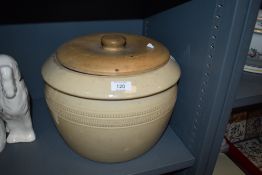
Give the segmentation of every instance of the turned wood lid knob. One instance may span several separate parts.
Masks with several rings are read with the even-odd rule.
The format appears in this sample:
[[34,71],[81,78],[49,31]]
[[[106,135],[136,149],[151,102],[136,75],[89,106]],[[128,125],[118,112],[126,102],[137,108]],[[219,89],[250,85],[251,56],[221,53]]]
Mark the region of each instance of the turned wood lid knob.
[[116,51],[120,50],[124,48],[126,44],[126,38],[124,36],[116,34],[111,34],[113,35],[108,34],[110,35],[106,35],[102,36],[101,40],[101,44],[104,49],[109,50]]

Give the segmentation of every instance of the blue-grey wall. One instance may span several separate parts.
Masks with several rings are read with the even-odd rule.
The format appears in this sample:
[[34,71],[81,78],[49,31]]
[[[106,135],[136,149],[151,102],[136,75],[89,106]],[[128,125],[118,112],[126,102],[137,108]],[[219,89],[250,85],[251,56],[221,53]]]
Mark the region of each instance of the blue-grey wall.
[[[176,132],[186,144],[187,147],[194,153],[200,145],[196,138],[193,144],[192,133],[195,134],[203,127],[199,127],[200,123],[206,124],[206,122],[202,121],[204,117],[201,115],[197,106],[198,100],[201,93],[202,79],[208,57],[209,40],[213,21],[213,16],[215,5],[213,1],[203,0],[197,0],[189,3],[186,3],[179,6],[150,17],[145,20],[145,26],[144,31],[145,35],[155,38],[164,43],[177,61],[181,68],[181,75],[178,87],[178,97],[175,108],[173,118],[172,116],[171,124]],[[193,124],[195,119],[199,124]],[[201,101],[206,101],[203,96]],[[197,111],[199,114],[195,117]],[[201,103],[201,110],[203,105]]]
[[54,23],[27,24],[7,25],[0,25],[0,36],[1,40],[0,45],[0,54],[8,54],[16,59],[18,63],[21,73],[24,78],[30,94],[33,99],[42,98],[43,96],[43,81],[41,75],[41,68],[45,60],[63,43],[77,36],[84,35],[97,32],[125,32],[138,34],[142,34],[143,28],[143,20],[117,20],[115,21],[100,21],[78,22]]

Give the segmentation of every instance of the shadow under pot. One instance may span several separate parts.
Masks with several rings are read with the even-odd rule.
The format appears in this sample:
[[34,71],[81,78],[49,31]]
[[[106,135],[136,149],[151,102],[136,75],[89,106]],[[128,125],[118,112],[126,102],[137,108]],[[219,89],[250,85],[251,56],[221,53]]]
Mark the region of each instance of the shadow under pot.
[[123,33],[98,33],[76,38],[66,43],[57,49],[56,53],[51,56],[45,63],[42,68],[42,75],[45,82],[45,97],[56,126],[67,144],[76,152],[89,159],[101,162],[120,162],[127,161],[141,155],[150,149],[160,138],[167,126],[176,100],[177,92],[177,82],[180,76],[180,69],[175,60],[171,58],[167,49],[160,43],[152,39],[143,36]]

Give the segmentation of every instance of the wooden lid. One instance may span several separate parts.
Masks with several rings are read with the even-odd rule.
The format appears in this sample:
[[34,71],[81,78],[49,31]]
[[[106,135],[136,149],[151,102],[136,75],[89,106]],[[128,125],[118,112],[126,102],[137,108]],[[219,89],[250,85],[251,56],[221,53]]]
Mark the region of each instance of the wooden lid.
[[120,33],[100,33],[98,34],[88,35],[74,39],[63,45],[57,50],[57,58],[60,63],[67,68],[78,72],[99,75],[128,75],[140,73],[145,72],[156,69],[162,66],[169,61],[169,53],[167,49],[160,43],[152,39],[143,36]]

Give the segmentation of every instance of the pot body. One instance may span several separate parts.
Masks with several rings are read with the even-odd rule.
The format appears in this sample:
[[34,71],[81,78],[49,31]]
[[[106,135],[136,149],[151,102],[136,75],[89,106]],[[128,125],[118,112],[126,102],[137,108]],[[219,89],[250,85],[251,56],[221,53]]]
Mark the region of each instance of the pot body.
[[161,93],[142,98],[126,100],[113,100],[115,101],[88,99],[82,98],[69,95],[56,90],[48,85],[45,85],[45,92],[46,100],[56,125],[60,133],[68,145],[75,151],[81,155],[92,160],[103,162],[120,162],[132,159],[142,154],[151,148],[158,140],[165,129],[169,120],[175,103],[177,91],[177,87],[176,85],[168,89]]
[[74,150],[81,155],[95,161],[104,162],[120,162],[132,159],[144,153],[152,147],[158,141],[166,127],[171,115],[176,100],[177,90],[177,82],[180,76],[180,68],[174,59],[169,57],[169,52],[161,43],[142,36],[136,36],[128,34],[96,34],[77,38],[61,46],[56,53],[51,56],[44,64],[42,70],[43,79],[45,80],[45,97],[53,118],[58,129],[67,144]]

